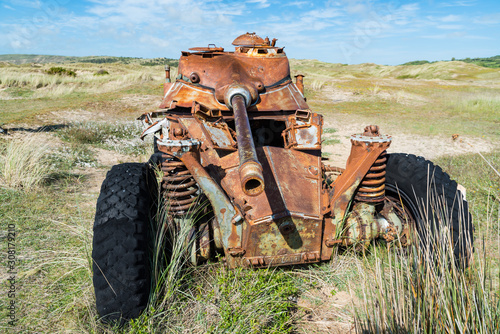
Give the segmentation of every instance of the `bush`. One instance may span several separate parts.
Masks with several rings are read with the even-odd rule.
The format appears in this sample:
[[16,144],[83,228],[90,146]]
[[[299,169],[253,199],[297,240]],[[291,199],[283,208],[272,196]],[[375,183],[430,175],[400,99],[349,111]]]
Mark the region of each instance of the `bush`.
[[401,64],[404,65],[420,65],[432,63],[426,60],[415,60],[417,61],[412,61]]
[[46,71],[47,74],[52,75],[64,75],[72,77],[76,77],[76,72],[72,71],[74,70],[70,70],[60,67],[51,67],[50,69]]
[[94,74],[94,76],[98,76],[109,75],[109,72],[105,70],[102,69],[98,71]]

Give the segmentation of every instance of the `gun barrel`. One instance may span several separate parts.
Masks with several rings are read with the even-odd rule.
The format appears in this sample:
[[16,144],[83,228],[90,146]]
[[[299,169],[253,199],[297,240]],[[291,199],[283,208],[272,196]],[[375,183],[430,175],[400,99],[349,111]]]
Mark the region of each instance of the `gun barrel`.
[[236,94],[231,97],[231,104],[233,108],[238,147],[239,159],[239,170],[241,185],[245,194],[252,196],[258,196],[264,189],[264,180],[262,167],[258,160],[253,140],[246,108],[246,102],[243,96],[244,95]]

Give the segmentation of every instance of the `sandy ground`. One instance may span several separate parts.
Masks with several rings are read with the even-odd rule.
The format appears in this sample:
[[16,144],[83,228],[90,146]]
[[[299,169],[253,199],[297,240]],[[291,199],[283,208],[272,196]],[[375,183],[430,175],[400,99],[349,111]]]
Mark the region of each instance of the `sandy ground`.
[[304,292],[298,301],[297,306],[306,314],[298,325],[301,333],[331,333],[340,334],[355,333],[355,328],[351,318],[349,312],[353,305],[357,305],[359,300],[346,291],[333,292],[325,286],[319,289],[314,289]]
[[[436,136],[423,136],[401,132],[393,132],[389,133],[385,132],[381,129],[382,133],[392,135],[392,140],[391,145],[388,150],[389,153],[408,153],[425,157],[428,161],[440,156],[452,155],[456,155],[479,152],[489,152],[498,147],[498,145],[483,138],[460,136],[454,140],[452,137]],[[352,117],[341,115],[334,116],[326,116],[324,120],[324,128],[333,128],[337,130],[333,135],[325,134],[322,139],[339,139],[340,143],[324,146],[323,151],[331,154],[328,158],[327,164],[344,168],[350,152],[351,146],[350,139],[351,135],[361,133],[368,124],[359,122],[352,122]]]

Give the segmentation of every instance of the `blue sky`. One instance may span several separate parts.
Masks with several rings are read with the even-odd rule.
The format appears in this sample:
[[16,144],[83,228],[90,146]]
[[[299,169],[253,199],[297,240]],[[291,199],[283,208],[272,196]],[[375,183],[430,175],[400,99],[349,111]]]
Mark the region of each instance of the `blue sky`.
[[99,0],[81,1],[59,0],[0,0],[0,54],[17,53],[66,55],[80,56],[97,55],[179,58],[180,52],[194,46],[205,46],[212,42],[232,51],[231,41],[244,32],[254,32],[263,37],[278,38],[278,46],[284,46],[289,57],[314,59],[351,64],[367,62],[392,65],[420,59],[433,60],[448,60],[452,58],[485,57],[500,54],[500,0],[390,1],[364,0],[313,1],[250,0],[242,1],[212,0]]

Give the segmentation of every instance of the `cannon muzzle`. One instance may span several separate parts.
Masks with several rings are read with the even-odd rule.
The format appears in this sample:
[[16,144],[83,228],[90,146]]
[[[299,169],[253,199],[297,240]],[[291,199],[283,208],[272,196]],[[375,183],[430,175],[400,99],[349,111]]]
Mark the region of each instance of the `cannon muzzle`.
[[258,196],[264,189],[264,185],[263,170],[261,165],[258,160],[253,140],[246,108],[250,102],[245,95],[246,95],[243,90],[241,94],[238,90],[233,90],[234,94],[228,95],[228,101],[234,112],[235,127],[237,135],[238,150],[239,156],[239,172],[242,189],[245,194],[252,196]]

